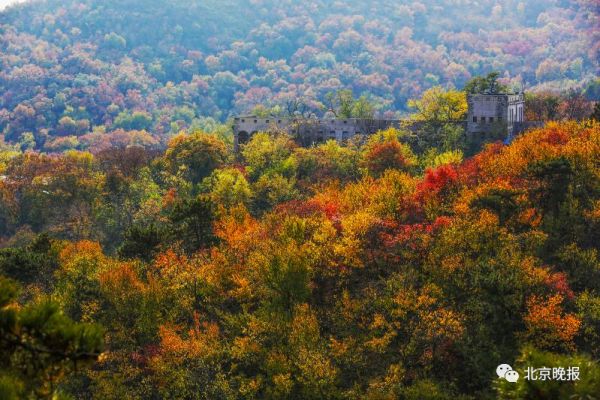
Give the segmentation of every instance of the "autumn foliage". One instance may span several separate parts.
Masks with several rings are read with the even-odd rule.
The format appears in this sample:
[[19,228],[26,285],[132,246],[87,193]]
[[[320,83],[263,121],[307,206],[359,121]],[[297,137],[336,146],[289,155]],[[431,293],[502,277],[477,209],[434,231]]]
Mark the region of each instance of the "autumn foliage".
[[[95,153],[113,147],[139,146],[158,150],[180,131],[202,130],[220,134],[227,130],[224,124],[231,116],[249,113],[284,116],[322,114],[340,104],[338,116],[397,118],[410,109],[416,110],[416,120],[433,119],[436,123],[465,118],[465,92],[444,90],[463,87],[470,79],[497,69],[501,83],[510,89],[528,87],[527,120],[580,120],[592,114],[593,102],[600,100],[598,11],[595,0],[552,1],[532,0],[501,2],[492,0],[468,1],[440,0],[398,1],[391,5],[387,0],[329,2],[321,0],[305,0],[301,3],[267,0],[206,2],[202,0],[171,0],[166,10],[147,0],[67,0],[31,4],[24,2],[2,11],[0,37],[0,132],[6,142],[22,150],[33,149],[46,151],[87,150]],[[361,100],[355,103],[346,102],[349,92]]]
[[[18,280],[28,263],[24,250],[57,260],[44,278],[22,279],[29,295],[51,293],[71,318],[104,325],[106,352],[92,369],[80,371],[60,380],[61,389],[80,399],[88,392],[97,398],[264,398],[274,399],[489,398],[516,395],[513,388],[495,384],[495,367],[501,362],[519,363],[526,357],[545,357],[549,362],[599,357],[600,252],[600,125],[592,122],[553,123],[518,137],[510,145],[492,144],[466,160],[428,165],[429,156],[412,151],[395,131],[373,137],[371,142],[343,147],[333,141],[306,149],[291,145],[288,138],[260,134],[235,159],[221,156],[223,150],[214,137],[178,137],[165,154],[149,155],[142,163],[124,162],[108,169],[92,155],[78,153],[50,156],[28,153],[6,157],[3,173],[1,214],[7,222],[2,231],[7,249],[0,250],[0,271]],[[585,385],[563,389],[572,396],[600,389],[592,379]],[[36,235],[45,230],[52,236],[51,247],[35,244]],[[265,203],[256,193],[288,193]],[[187,145],[202,145],[211,154],[194,154]],[[62,197],[60,202],[39,194],[44,190]],[[594,360],[589,362],[590,375],[600,368]]]

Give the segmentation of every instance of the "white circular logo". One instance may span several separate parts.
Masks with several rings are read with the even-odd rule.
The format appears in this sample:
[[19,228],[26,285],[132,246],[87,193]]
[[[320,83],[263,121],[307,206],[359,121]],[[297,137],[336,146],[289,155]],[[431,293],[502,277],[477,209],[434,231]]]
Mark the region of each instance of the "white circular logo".
[[510,365],[506,364],[501,364],[497,367],[496,372],[499,378],[504,378],[506,373],[512,370],[512,368]]
[[519,377],[519,376],[518,372],[513,370],[511,366],[508,364],[501,364],[496,367],[496,372],[499,378],[503,378],[507,380],[509,382],[514,383],[518,381]]
[[515,383],[518,381],[519,377],[519,375],[517,371],[511,370],[506,373],[504,377],[508,382]]

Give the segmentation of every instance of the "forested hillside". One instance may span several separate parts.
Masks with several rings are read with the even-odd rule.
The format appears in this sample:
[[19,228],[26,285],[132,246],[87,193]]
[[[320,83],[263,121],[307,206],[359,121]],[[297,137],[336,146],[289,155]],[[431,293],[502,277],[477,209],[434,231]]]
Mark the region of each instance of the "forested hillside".
[[28,148],[55,151],[134,144],[152,148],[164,147],[169,137],[182,130],[198,128],[208,131],[225,128],[216,126],[234,113],[247,112],[259,105],[271,113],[290,112],[289,102],[296,103],[291,110],[321,113],[327,109],[327,94],[342,89],[351,89],[356,96],[365,95],[380,115],[391,116],[406,111],[408,99],[419,97],[425,90],[436,85],[460,88],[472,77],[498,69],[504,84],[530,89],[563,91],[573,87],[596,101],[600,95],[599,72],[600,46],[598,4],[595,0],[505,1],[413,1],[237,0],[174,0],[167,2],[155,0],[47,0],[16,6],[0,13],[0,129],[6,142]]
[[[11,7],[0,13],[0,400],[224,399],[356,400],[595,399],[600,391],[600,10],[597,0],[420,0],[331,1],[327,0],[46,0]],[[348,117],[411,117],[412,130],[394,129],[303,147],[286,132],[256,132],[234,153],[229,117],[242,113],[305,117],[327,113]],[[490,121],[483,146],[454,122],[466,119],[467,94],[495,87],[507,90],[526,87],[525,115],[546,125],[507,139],[504,120]],[[526,367],[579,367],[579,379],[512,383],[498,377],[495,367],[508,362],[523,378]]]
[[[0,399],[415,399],[590,399],[600,393],[600,193],[600,124],[591,122],[554,123],[520,137],[510,145],[493,144],[465,161],[457,151],[414,153],[401,140],[405,132],[391,130],[374,135],[363,145],[339,146],[334,140],[312,148],[298,148],[288,136],[257,134],[244,146],[237,162],[224,142],[215,136],[199,133],[174,137],[165,152],[151,152],[138,147],[108,150],[95,155],[70,151],[63,154],[0,153],[0,235],[6,238],[0,253]],[[524,376],[525,367],[580,367],[579,380],[570,382],[520,381],[515,384],[498,379],[495,368],[508,362]]]

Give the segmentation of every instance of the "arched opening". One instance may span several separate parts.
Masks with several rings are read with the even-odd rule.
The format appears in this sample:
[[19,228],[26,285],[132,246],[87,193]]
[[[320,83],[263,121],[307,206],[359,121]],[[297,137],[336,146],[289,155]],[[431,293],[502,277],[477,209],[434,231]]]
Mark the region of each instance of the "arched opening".
[[242,131],[238,133],[238,142],[239,144],[243,144],[247,143],[249,139],[249,135],[248,132],[244,131]]

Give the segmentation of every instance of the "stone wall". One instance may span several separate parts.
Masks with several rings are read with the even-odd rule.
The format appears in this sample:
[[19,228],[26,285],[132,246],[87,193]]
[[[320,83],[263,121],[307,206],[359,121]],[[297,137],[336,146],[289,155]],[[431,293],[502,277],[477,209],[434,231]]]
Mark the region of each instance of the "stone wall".
[[[303,146],[309,146],[332,139],[343,142],[358,135],[369,135],[392,127],[416,133],[423,127],[424,122],[409,120],[365,119],[345,118],[320,119],[314,118],[290,118],[270,117],[262,118],[251,115],[234,117],[233,129],[234,135],[234,147],[237,152],[239,145],[245,143],[257,132],[284,132],[290,134]],[[476,144],[488,141],[502,140],[506,141],[528,129],[541,125],[536,122],[524,122],[524,93],[510,94],[483,93],[467,95],[468,111],[466,120],[450,122],[462,127],[468,140]]]
[[[342,142],[359,135],[369,135],[392,127],[416,133],[422,128],[425,122],[409,120],[365,119],[346,118],[322,119],[299,119],[277,118],[270,117],[264,118],[253,116],[241,116],[235,118],[233,126],[234,136],[234,147],[237,152],[239,145],[248,141],[252,135],[258,132],[284,132],[293,136],[301,145],[308,146],[324,142],[331,139]],[[466,121],[454,121],[450,123],[466,128]]]

